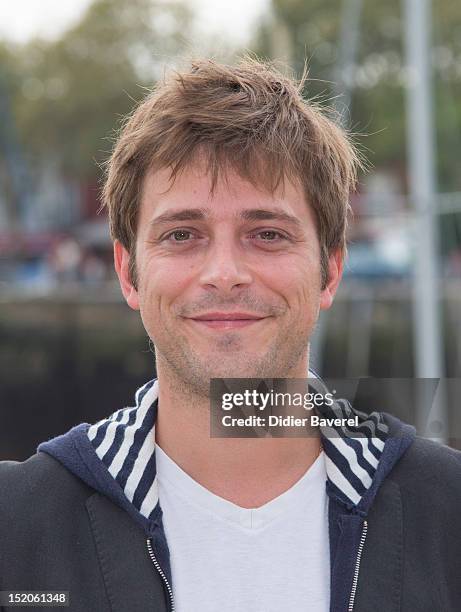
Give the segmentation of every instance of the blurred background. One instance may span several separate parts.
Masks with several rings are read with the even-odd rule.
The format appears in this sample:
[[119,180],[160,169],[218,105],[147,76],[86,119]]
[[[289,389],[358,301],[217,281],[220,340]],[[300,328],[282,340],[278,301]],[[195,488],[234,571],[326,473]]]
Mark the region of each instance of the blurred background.
[[[185,55],[206,55],[231,63],[243,50],[281,60],[300,75],[307,60],[310,72],[304,95],[336,108],[344,126],[353,131],[372,169],[360,178],[360,189],[353,199],[354,221],[350,228],[349,256],[344,279],[332,310],[322,313],[311,350],[311,365],[325,377],[455,378],[461,375],[461,4],[444,0],[264,0],[221,2],[209,0],[40,0],[17,0],[0,4],[0,459],[23,459],[34,452],[37,444],[83,421],[93,422],[132,402],[135,388],[155,376],[153,356],[139,318],[123,301],[112,265],[112,249],[105,213],[99,214],[100,165],[107,157],[121,119],[168,68],[177,66]],[[422,433],[461,448],[461,429],[457,397],[442,390],[433,407],[438,427]]]

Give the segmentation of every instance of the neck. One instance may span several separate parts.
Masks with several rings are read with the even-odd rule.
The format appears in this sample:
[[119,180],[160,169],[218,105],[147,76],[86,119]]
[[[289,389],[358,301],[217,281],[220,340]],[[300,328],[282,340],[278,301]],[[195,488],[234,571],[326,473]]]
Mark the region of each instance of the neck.
[[[184,471],[197,482],[213,493],[244,508],[259,507],[283,493],[296,483],[316,460],[321,450],[320,437],[288,438],[210,438],[209,397],[199,396],[188,389],[159,359],[157,370],[159,386],[158,412],[155,431],[156,442],[167,455]],[[305,360],[297,372],[293,373],[292,378],[306,378],[308,366]]]

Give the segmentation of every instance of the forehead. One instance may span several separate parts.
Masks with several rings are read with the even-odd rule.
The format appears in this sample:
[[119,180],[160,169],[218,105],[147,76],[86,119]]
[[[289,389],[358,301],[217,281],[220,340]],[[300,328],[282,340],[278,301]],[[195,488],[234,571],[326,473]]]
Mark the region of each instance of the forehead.
[[[297,218],[303,224],[310,224],[313,219],[312,211],[306,200],[302,185],[286,180],[273,193],[262,185],[256,186],[230,169],[220,175],[213,191],[212,180],[203,165],[191,165],[180,172],[172,182],[170,168],[157,170],[151,169],[144,178],[141,201],[140,222],[146,222],[172,211],[179,212],[183,209],[200,208],[205,216],[216,220],[245,215],[251,209],[270,211]],[[247,215],[247,217],[257,218],[257,214]]]

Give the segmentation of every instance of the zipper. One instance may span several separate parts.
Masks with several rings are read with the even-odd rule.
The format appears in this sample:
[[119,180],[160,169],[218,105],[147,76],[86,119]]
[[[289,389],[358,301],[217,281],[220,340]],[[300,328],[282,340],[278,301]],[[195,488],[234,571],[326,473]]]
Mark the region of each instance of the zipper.
[[170,604],[170,612],[174,612],[175,609],[172,589],[165,574],[162,569],[155,556],[153,549],[152,542],[151,538],[148,538],[146,544],[147,542],[147,547],[149,555],[151,560],[161,577],[168,591]]
[[353,579],[352,588],[350,595],[348,607],[348,612],[353,612],[354,605],[358,581],[360,567],[361,557],[364,545],[366,539],[368,524],[365,519],[363,526],[359,545],[356,559]]

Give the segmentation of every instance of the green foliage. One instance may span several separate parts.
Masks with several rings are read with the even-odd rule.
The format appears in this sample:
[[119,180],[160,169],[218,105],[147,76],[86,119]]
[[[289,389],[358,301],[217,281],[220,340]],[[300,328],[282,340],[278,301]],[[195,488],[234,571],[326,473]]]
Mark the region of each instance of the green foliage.
[[[16,69],[22,85],[14,91],[15,116],[23,148],[38,160],[42,157],[57,160],[63,172],[75,177],[95,177],[98,173],[98,163],[107,156],[112,144],[108,138],[121,119],[145,93],[144,86],[152,86],[160,66],[182,49],[182,34],[190,20],[190,13],[184,5],[176,2],[163,3],[153,0],[95,0],[79,23],[54,43],[36,39],[18,51]],[[4,63],[0,51],[0,66]]]
[[[361,139],[373,166],[404,167],[406,154],[405,87],[407,80],[404,64],[404,31],[403,1],[389,0],[385,2],[367,2],[362,0],[355,64],[351,80],[351,109],[348,119],[353,131],[368,135]],[[288,61],[300,75],[307,60],[309,68],[309,78],[305,93],[309,97],[318,97],[330,105],[334,101],[340,110],[342,105],[341,88],[334,85],[343,77],[338,71],[342,60],[340,47],[343,0],[271,0],[271,17],[262,23],[256,36],[255,51],[266,57],[279,57],[280,51],[275,34],[283,26],[288,44]],[[441,191],[461,190],[461,178],[458,159],[461,145],[461,15],[458,3],[441,0],[432,0],[433,33],[433,50],[432,54],[436,135],[437,141],[439,187]]]

